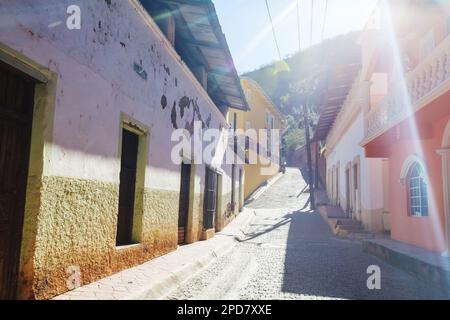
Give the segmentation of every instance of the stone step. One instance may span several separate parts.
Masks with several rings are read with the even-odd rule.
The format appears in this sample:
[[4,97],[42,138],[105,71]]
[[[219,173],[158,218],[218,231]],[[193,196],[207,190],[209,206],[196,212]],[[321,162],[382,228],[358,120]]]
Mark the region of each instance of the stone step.
[[353,240],[364,240],[373,239],[375,235],[367,232],[361,232],[363,233],[357,232],[352,232],[347,235],[347,238]]
[[345,225],[362,225],[360,221],[352,219],[338,219],[337,224],[338,226]]
[[347,231],[352,232],[365,232],[364,228],[360,225],[338,225],[337,227],[338,229]]

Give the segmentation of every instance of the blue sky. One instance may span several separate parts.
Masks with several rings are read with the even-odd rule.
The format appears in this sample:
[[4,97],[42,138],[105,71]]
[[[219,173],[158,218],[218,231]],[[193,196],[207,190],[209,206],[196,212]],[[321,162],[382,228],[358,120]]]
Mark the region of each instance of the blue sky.
[[[249,71],[276,60],[278,56],[271,29],[270,22],[264,0],[213,0],[224,32],[239,73]],[[324,39],[362,28],[367,20],[375,5],[378,0],[329,0]],[[297,0],[268,0],[271,11],[272,17],[276,25],[276,32],[282,57],[297,52],[299,47],[297,17]],[[309,46],[310,23],[311,13],[311,0],[300,0],[300,13],[301,45],[302,49]],[[326,0],[314,0],[313,44],[320,42],[322,33]]]

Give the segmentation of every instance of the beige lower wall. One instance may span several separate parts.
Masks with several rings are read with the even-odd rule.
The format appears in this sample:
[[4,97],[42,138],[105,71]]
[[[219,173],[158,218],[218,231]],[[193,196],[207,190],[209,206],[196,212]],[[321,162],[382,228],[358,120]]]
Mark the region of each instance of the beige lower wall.
[[234,209],[231,200],[231,192],[229,192],[222,195],[222,207],[219,216],[220,220],[215,222],[218,223],[217,228],[219,230],[221,230],[227,226],[236,216],[238,212],[238,206],[234,204]]
[[[141,231],[132,233],[141,238],[138,245],[121,249],[116,248],[115,241],[117,220],[119,188],[118,184],[58,177],[44,177],[40,182],[31,178],[25,216],[19,285],[19,299],[47,299],[68,291],[67,282],[68,276],[67,267],[80,267],[82,284],[84,285],[119,271],[139,264],[177,249],[177,239],[179,192],[163,190],[146,189],[142,190],[142,212],[136,212],[134,228]],[[203,194],[196,194],[193,200],[191,242],[199,241],[202,231]],[[219,215],[221,228],[225,227],[236,215],[235,211],[231,211],[231,193],[225,193],[223,197],[221,210]]]
[[245,172],[244,195],[244,199],[248,199],[252,193],[266,181],[273,177],[278,173],[278,168],[276,173],[272,175],[261,175],[261,165],[247,164],[245,166]]
[[[67,280],[71,274],[66,272],[68,267],[79,267],[81,274],[81,282],[83,286],[89,283],[157,257],[177,249],[177,243],[179,192],[166,190],[146,189],[138,191],[135,213],[133,238],[139,243],[131,247],[117,248],[115,242],[118,208],[119,184],[60,177],[45,177],[41,180],[30,178],[25,215],[18,293],[20,299],[47,299],[68,291]],[[194,194],[191,212],[191,224],[188,242],[198,241],[202,238],[203,210],[203,194]],[[238,213],[238,206],[231,206],[231,192],[223,194],[218,216],[218,230],[222,229],[232,221]]]

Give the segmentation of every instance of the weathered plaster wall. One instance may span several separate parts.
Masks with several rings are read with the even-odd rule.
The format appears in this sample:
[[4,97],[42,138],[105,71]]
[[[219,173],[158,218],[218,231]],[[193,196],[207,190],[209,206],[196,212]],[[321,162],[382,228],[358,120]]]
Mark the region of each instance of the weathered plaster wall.
[[[233,121],[235,113],[237,120],[237,128],[243,130],[252,129],[257,131],[258,139],[260,139],[259,134],[259,130],[266,129],[266,111],[274,118],[274,129],[279,130],[281,136],[282,122],[282,117],[257,83],[252,80],[246,79],[241,79],[241,84],[246,95],[250,110],[246,112],[238,111],[233,110],[229,112],[228,118],[229,124]],[[257,163],[245,164],[245,173],[246,177],[244,185],[244,198],[246,199],[263,183],[278,174],[280,161],[280,150],[279,148],[282,142],[278,141],[278,145],[273,148],[270,160],[267,156],[261,159],[261,154],[266,152],[265,142],[259,140],[264,149],[259,156],[255,149],[249,151],[248,156],[253,161],[257,161]],[[248,129],[247,124],[250,126]],[[256,148],[255,146],[250,148]]]
[[[180,167],[170,161],[172,143],[169,138],[175,128],[191,129],[194,120],[201,121],[205,128],[226,127],[226,121],[195,79],[163,38],[152,21],[129,1],[78,1],[82,14],[82,30],[70,30],[65,27],[66,9],[73,1],[65,0],[50,3],[43,0],[0,1],[2,30],[0,42],[54,72],[57,78],[52,83],[55,87],[55,108],[53,116],[43,125],[51,128],[51,135],[44,140],[46,147],[40,175],[31,177],[28,191],[20,274],[19,297],[45,299],[66,291],[67,267],[80,266],[83,284],[165,253],[176,248],[179,191],[180,183]],[[142,202],[140,245],[120,250],[115,247],[120,166],[121,124],[124,115],[148,128],[148,141]],[[204,166],[200,165],[196,172],[192,235],[192,242],[201,237],[204,181]],[[224,165],[223,191],[227,200],[230,187],[230,165]],[[146,74],[144,78],[134,72],[135,65],[139,65]],[[53,22],[62,21],[61,25],[49,27]]]

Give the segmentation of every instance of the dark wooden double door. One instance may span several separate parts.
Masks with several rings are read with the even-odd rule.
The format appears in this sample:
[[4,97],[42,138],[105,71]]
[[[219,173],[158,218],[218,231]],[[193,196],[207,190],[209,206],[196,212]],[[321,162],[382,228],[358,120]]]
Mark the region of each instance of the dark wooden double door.
[[186,243],[187,230],[188,226],[189,205],[190,201],[190,191],[191,173],[192,165],[183,163],[181,167],[181,184],[180,189],[179,208],[178,231],[178,244],[182,245]]
[[[192,165],[183,163],[181,167],[181,181],[179,205],[178,234],[178,244],[181,245],[186,243],[186,239],[188,223],[190,196],[191,175]],[[218,174],[209,168],[206,168],[205,177],[205,190],[204,195],[203,218],[203,229],[205,230],[215,228],[215,218],[217,207]]]
[[16,71],[0,61],[0,299],[11,299],[15,298],[22,231],[29,160],[34,94],[34,81]]
[[203,216],[203,230],[215,229],[215,219],[217,208],[217,203],[218,181],[218,174],[214,171],[209,168],[206,168],[205,179],[205,186]]

